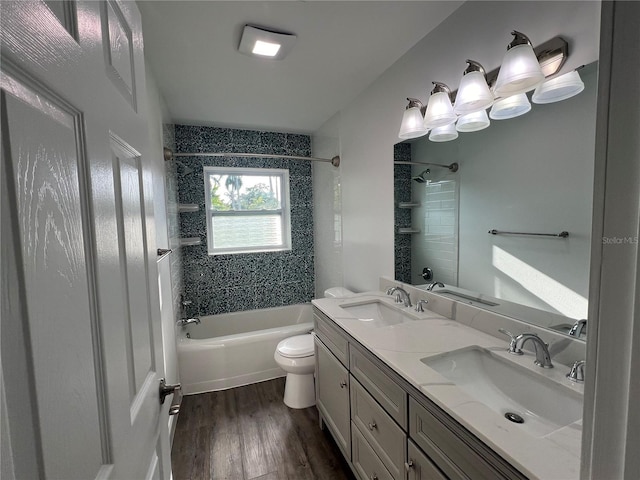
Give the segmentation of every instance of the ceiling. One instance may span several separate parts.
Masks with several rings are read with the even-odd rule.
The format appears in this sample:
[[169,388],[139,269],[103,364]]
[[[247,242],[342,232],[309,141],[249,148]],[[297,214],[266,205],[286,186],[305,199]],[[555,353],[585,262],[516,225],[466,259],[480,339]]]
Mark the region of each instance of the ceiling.
[[[142,16],[146,59],[174,123],[208,125],[310,134],[353,100],[397,60],[463,3],[456,1],[344,1],[340,2],[322,1],[152,1],[138,0]],[[297,42],[290,54],[281,61],[253,58],[236,51],[244,24],[252,24],[297,34]]]

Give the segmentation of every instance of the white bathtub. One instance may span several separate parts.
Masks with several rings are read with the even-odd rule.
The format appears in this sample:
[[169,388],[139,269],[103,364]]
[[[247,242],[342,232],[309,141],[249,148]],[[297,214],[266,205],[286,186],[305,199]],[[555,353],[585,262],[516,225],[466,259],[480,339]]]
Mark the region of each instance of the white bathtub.
[[221,390],[285,376],[285,372],[275,363],[274,354],[277,344],[282,340],[288,337],[309,332],[313,327],[313,316],[311,304],[299,304],[290,306],[240,312],[201,317],[201,324],[177,328],[177,352],[180,378],[183,394],[191,394]]

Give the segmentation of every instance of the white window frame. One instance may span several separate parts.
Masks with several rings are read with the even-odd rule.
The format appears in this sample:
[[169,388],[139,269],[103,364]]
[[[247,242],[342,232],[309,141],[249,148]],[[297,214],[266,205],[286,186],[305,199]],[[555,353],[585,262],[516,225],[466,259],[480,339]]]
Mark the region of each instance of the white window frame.
[[[206,212],[208,255],[235,254],[280,251],[290,251],[292,247],[291,234],[290,196],[289,179],[289,169],[250,168],[240,167],[227,167],[205,166],[204,171],[205,204]],[[211,205],[211,188],[209,179],[211,174],[215,175],[262,176],[277,176],[281,178],[280,187],[281,209],[275,210],[215,211]],[[222,248],[216,248],[214,244],[213,221],[213,216],[242,216],[271,215],[281,215],[282,237],[282,244],[273,246],[232,247]]]

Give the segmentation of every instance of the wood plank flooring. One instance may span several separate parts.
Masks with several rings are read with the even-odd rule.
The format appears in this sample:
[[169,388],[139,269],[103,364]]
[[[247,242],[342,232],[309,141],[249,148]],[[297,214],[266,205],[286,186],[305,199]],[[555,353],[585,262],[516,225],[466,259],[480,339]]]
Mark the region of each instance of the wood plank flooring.
[[328,431],[319,429],[317,408],[313,407],[305,409],[289,409],[282,401],[284,393],[284,378],[223,391],[187,396],[183,398],[172,449],[172,463],[173,475],[176,480],[190,479],[273,480],[353,480],[354,476]]

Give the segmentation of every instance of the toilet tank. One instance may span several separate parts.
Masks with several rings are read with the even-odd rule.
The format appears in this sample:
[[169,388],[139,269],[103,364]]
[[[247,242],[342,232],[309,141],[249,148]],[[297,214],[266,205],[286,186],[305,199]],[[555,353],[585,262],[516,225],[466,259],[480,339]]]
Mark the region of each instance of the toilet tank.
[[324,291],[324,298],[345,298],[353,296],[355,293],[343,287],[331,287]]

